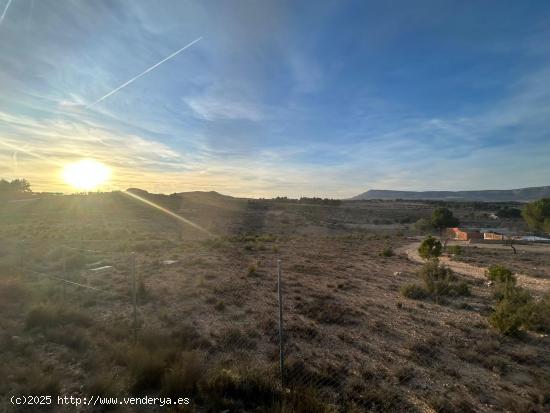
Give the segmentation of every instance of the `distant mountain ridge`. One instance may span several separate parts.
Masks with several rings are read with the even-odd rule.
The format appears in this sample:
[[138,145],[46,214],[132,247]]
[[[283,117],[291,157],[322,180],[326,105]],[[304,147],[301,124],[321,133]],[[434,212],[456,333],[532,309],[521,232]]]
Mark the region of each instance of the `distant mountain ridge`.
[[371,200],[375,199],[386,200],[400,199],[411,200],[434,200],[457,201],[482,201],[486,202],[505,201],[512,201],[523,202],[536,200],[542,198],[550,198],[550,186],[544,186],[540,187],[534,187],[506,190],[487,190],[465,191],[405,191],[383,190],[369,190],[350,199],[355,200]]

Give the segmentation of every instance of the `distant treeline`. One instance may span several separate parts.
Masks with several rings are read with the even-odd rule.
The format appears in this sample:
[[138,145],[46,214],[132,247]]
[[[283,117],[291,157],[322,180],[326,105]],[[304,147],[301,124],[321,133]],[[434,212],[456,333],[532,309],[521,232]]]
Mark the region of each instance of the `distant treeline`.
[[4,179],[0,179],[0,194],[26,193],[31,192],[31,187],[29,182],[25,179],[17,179],[10,181]]
[[353,203],[389,203],[387,202],[404,203],[421,204],[445,207],[450,209],[457,208],[471,208],[476,210],[491,211],[499,210],[508,208],[521,209],[525,204],[525,202],[515,201],[465,201],[455,200],[451,201],[439,200],[402,199],[387,200],[379,199],[373,199],[371,200],[346,200],[346,202]]
[[329,205],[339,205],[343,202],[338,199],[334,199],[315,197],[302,197],[298,199],[291,198],[285,197],[277,197],[269,199],[265,198],[260,198],[256,201],[270,202],[269,201],[273,202],[282,203],[293,203],[306,204]]

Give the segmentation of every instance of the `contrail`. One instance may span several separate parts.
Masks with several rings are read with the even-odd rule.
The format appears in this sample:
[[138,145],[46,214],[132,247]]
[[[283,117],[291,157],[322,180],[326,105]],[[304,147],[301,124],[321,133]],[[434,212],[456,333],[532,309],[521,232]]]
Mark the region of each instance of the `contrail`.
[[154,65],[129,80],[123,84],[102,97],[96,101],[86,106],[86,110],[97,104],[103,100],[117,92],[126,86],[130,84],[142,76],[151,71],[163,63],[172,58],[184,50],[188,48],[202,39],[202,36],[193,41],[170,55]]
[[2,15],[0,17],[0,25],[1,25],[4,19],[8,9],[12,1],[13,0],[8,0],[3,11]]

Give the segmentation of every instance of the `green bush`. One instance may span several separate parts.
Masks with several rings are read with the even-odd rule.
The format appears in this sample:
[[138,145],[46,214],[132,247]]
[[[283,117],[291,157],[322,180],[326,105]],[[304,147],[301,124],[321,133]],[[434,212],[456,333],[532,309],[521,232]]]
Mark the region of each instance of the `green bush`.
[[530,319],[533,308],[532,304],[532,298],[528,292],[520,288],[516,287],[508,291],[506,296],[498,303],[494,311],[489,317],[489,323],[500,332],[505,335],[516,335],[519,331],[521,327],[527,327]]
[[383,257],[392,257],[394,254],[393,248],[390,246],[386,246],[379,255]]
[[419,220],[415,222],[414,226],[415,230],[421,233],[431,232],[434,228],[430,221],[431,220],[429,220],[425,218],[420,218]]
[[459,282],[454,285],[453,286],[453,291],[456,295],[461,296],[466,296],[470,295],[470,290],[468,284],[464,281],[460,282]]
[[535,301],[529,292],[521,288],[516,286],[516,278],[509,269],[499,265],[493,265],[485,272],[488,279],[496,283],[494,295],[498,302],[496,307],[489,317],[489,323],[504,335],[516,335],[522,329],[544,332],[550,332],[550,293],[539,301]]
[[442,243],[431,236],[428,236],[421,244],[418,250],[420,256],[427,260],[437,259],[441,255],[443,248]]
[[452,296],[469,295],[469,290],[468,285],[464,282],[458,282],[457,278],[451,269],[442,265],[435,261],[431,261],[424,264],[419,273],[419,278],[424,282],[424,287],[429,294],[436,297],[441,296]]
[[525,310],[526,314],[525,327],[530,330],[537,331],[543,333],[550,333],[550,292],[541,300],[537,302],[533,302],[529,303],[527,309]]
[[486,277],[490,280],[499,283],[510,284],[515,285],[516,279],[511,271],[505,267],[498,265],[491,265],[486,271]]
[[463,248],[459,245],[452,245],[447,247],[447,252],[450,254],[459,256],[463,254]]
[[412,299],[422,299],[427,297],[428,296],[428,292],[421,286],[417,284],[413,283],[409,284],[407,284],[402,286],[400,289],[400,293],[405,297]]
[[434,293],[439,295],[444,289],[448,287],[450,283],[456,280],[456,277],[451,269],[441,265],[437,262],[426,262],[419,271],[418,274],[429,292],[433,294]]
[[400,291],[403,296],[414,299],[422,299],[428,297],[436,298],[444,296],[462,296],[470,294],[469,286],[465,281],[459,282],[451,269],[441,265],[436,261],[429,261],[418,271],[418,276],[422,281],[423,285],[413,284],[407,284],[402,286]]

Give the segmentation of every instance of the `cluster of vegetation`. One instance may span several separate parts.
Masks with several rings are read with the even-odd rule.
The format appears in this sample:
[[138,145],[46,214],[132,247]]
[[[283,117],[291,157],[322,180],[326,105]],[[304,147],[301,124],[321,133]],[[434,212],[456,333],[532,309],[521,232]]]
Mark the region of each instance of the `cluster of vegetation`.
[[436,260],[441,255],[443,250],[443,246],[440,241],[429,235],[421,244],[418,250],[419,254],[423,259],[428,260]]
[[471,294],[467,283],[463,281],[459,281],[457,277],[451,269],[440,264],[435,260],[430,260],[419,270],[418,275],[422,283],[421,284],[415,283],[403,285],[400,291],[402,295],[408,298],[417,299],[431,298],[438,301],[443,297],[454,297],[467,295]]
[[22,193],[31,192],[31,187],[29,182],[25,179],[17,179],[10,181],[4,179],[0,179],[0,194],[5,194]]
[[507,206],[503,206],[496,210],[495,215],[500,218],[521,218],[522,216],[522,211],[518,208]]
[[453,227],[457,227],[460,223],[459,219],[454,216],[451,210],[441,207],[434,210],[431,217],[431,223],[433,227],[439,230],[441,239],[443,236],[443,231],[447,228]]
[[419,254],[426,262],[419,271],[418,275],[423,284],[412,283],[402,286],[400,291],[403,296],[414,299],[421,299],[430,297],[438,301],[441,297],[448,296],[458,296],[469,295],[470,291],[467,283],[459,280],[451,269],[440,264],[438,259],[442,253],[443,247],[440,241],[429,235],[421,244],[418,250]]
[[[272,198],[271,200],[276,202],[291,203],[309,204],[326,205],[330,205],[337,206],[341,205],[342,201],[338,199],[325,198],[315,197],[302,197],[298,199],[289,198],[285,196],[283,197],[277,196],[279,197]],[[262,197],[260,200],[264,200]]]
[[497,265],[489,267],[486,273],[487,278],[495,283],[494,295],[498,303],[489,318],[490,324],[504,335],[516,335],[523,329],[547,333],[550,332],[550,294],[548,294],[540,300],[535,300],[527,290],[517,286],[517,280],[510,270],[502,266]]
[[414,229],[420,233],[426,233],[431,231],[434,229],[429,219],[425,218],[420,218],[420,219],[416,221],[414,225]]
[[379,255],[382,257],[391,257],[395,255],[393,248],[389,245],[386,245],[380,253]]
[[[125,397],[147,395],[170,397],[190,397],[193,404],[203,411],[267,411],[308,413],[332,411],[324,404],[314,388],[289,384],[291,391],[281,392],[275,369],[271,366],[261,367],[242,366],[230,369],[227,365],[208,361],[205,352],[211,345],[210,341],[203,339],[192,325],[180,325],[170,332],[150,330],[140,332],[136,343],[132,342],[128,324],[108,325],[98,324],[85,308],[71,301],[58,302],[49,290],[29,289],[21,278],[0,279],[0,309],[3,313],[20,314],[23,322],[22,330],[15,336],[0,335],[2,350],[10,364],[18,362],[19,355],[31,356],[37,348],[48,343],[65,347],[73,359],[76,353],[87,376],[82,385],[87,393],[105,397]],[[65,388],[66,374],[45,365],[14,368],[13,382],[0,387],[16,394],[48,394],[55,397]],[[228,331],[220,339],[223,346],[242,347],[245,342],[240,331]],[[252,348],[253,341],[249,338],[248,348]],[[116,377],[111,373],[116,370]]]
[[448,246],[446,250],[448,254],[454,255],[455,256],[459,256],[463,254],[463,248],[459,245],[450,245],[452,246]]
[[446,228],[454,227],[458,226],[460,222],[458,218],[454,216],[452,211],[450,209],[443,207],[437,207],[432,213],[430,219],[424,218],[420,218],[414,225],[415,229],[419,232],[424,233],[433,231],[434,229],[439,231],[441,239],[443,237],[443,233]]
[[526,205],[522,211],[523,217],[531,229],[535,231],[550,233],[550,198],[545,198],[533,202]]
[[274,244],[278,239],[278,237],[272,234],[250,234],[241,234],[233,236],[228,238],[230,242],[243,243],[244,245],[244,249],[248,251],[264,251],[268,249],[267,244],[272,244],[272,250],[277,253],[278,247]]

